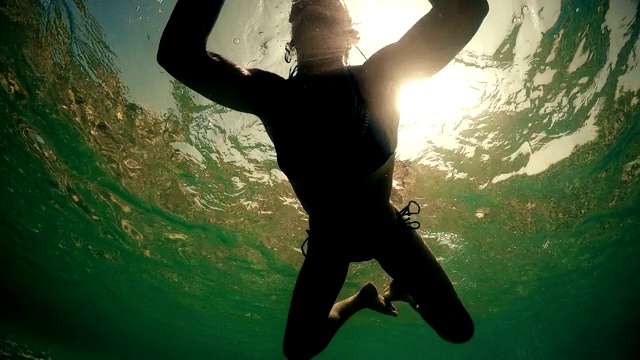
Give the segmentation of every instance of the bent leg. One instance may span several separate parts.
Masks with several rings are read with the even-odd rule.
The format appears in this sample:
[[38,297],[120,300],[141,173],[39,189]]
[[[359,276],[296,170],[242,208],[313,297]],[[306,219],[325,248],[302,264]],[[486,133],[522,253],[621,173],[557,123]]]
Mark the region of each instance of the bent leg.
[[[346,278],[349,262],[315,256],[312,251],[306,258],[299,273],[293,293],[285,332],[284,345],[285,356],[289,359],[309,359],[321,352],[329,343],[342,324],[351,314],[345,313],[342,318],[338,312],[331,310]],[[349,310],[353,309],[348,302],[341,305]]]
[[334,304],[346,278],[349,262],[332,258],[320,258],[309,255],[306,259],[300,271],[292,297],[285,334],[284,345],[285,356],[289,359],[310,359],[325,349],[340,328],[349,318],[362,309],[367,308],[388,315],[397,316],[397,312],[391,304],[387,304],[372,283],[365,284],[355,295]]
[[394,239],[383,242],[390,245],[384,246],[376,257],[381,266],[393,279],[398,290],[405,291],[412,301],[412,306],[421,316],[438,334],[443,339],[453,343],[463,343],[471,339],[475,330],[472,319],[459,298],[450,280],[434,255],[416,231],[399,223]]

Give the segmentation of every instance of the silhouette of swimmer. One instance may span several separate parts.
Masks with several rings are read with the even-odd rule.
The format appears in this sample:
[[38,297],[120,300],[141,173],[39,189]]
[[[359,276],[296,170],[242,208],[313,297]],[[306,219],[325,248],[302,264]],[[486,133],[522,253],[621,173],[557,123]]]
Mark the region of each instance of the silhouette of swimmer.
[[[349,51],[360,39],[345,5],[338,0],[293,0],[289,20],[292,27],[292,40],[287,46],[286,59],[298,58],[288,80],[266,70],[243,68],[220,55],[206,51],[207,38],[220,13],[224,0],[179,0],[163,33],[157,57],[159,64],[178,80],[209,99],[228,108],[259,116],[275,147],[279,166],[287,176],[299,200],[309,216],[309,236],[303,244],[304,260],[293,291],[284,339],[284,353],[288,359],[309,359],[321,352],[344,323],[359,310],[367,308],[392,316],[398,316],[392,301],[406,301],[445,341],[463,344],[473,336],[475,326],[445,272],[415,229],[420,225],[409,217],[420,210],[414,201],[400,211],[390,203],[399,116],[397,100],[400,87],[407,82],[426,78],[441,70],[473,37],[488,12],[487,0],[430,0],[432,7],[400,40],[381,49],[360,66],[346,66]],[[382,296],[373,284],[367,283],[354,295],[336,303],[337,297],[345,281],[349,263],[375,259],[393,280]]]

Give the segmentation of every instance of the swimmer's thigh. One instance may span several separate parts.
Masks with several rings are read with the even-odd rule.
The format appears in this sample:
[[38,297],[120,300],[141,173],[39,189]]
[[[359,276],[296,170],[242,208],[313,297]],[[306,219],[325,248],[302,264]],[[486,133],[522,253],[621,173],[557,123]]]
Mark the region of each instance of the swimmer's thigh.
[[345,281],[348,272],[349,262],[336,256],[332,256],[331,252],[314,252],[315,249],[310,246],[309,251],[301,268],[296,282],[291,301],[285,333],[284,344],[284,352],[288,358],[304,358],[313,356],[327,345],[335,331],[334,326],[329,319],[330,312]]
[[474,327],[471,317],[460,300],[450,280],[430,249],[415,230],[401,225],[395,233],[394,238],[382,242],[386,244],[377,253],[376,259],[384,270],[404,289],[412,296],[418,306],[417,311],[421,316],[438,334],[443,339],[453,343],[464,343],[472,337],[474,332]]

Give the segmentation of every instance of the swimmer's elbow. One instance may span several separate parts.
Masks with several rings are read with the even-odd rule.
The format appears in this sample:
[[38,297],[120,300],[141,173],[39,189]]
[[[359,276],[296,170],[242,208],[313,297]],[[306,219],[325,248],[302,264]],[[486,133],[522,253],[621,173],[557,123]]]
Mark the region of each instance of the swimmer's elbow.
[[159,49],[156,55],[156,62],[163,68],[168,71],[167,67],[169,66],[169,60],[168,55],[164,53],[161,49]]
[[181,67],[180,62],[180,58],[175,55],[180,53],[180,50],[175,46],[166,40],[162,39],[158,48],[156,56],[156,60],[159,65],[171,74],[176,68]]
[[481,22],[487,15],[489,11],[489,5],[487,0],[463,0],[464,6],[464,10],[469,13],[471,18]]
[[481,18],[479,19],[484,19],[487,15],[490,9],[489,4],[487,0],[474,0],[473,3],[473,10],[477,17]]
[[160,52],[158,52],[156,58],[157,63],[167,72],[172,75],[179,69],[179,66],[175,60],[171,58],[171,56],[167,54]]
[[485,18],[489,11],[489,5],[487,0],[450,0],[446,1],[433,2],[433,9],[443,15],[448,13],[453,15],[464,16],[464,17],[482,21]]
[[176,51],[170,42],[166,40],[164,34],[160,42],[156,56],[156,60],[159,65],[167,71],[171,73],[170,69],[171,69],[175,66],[176,60],[173,55]]
[[182,63],[181,65],[179,60],[174,58],[169,54],[158,52],[156,59],[157,63],[170,75],[174,78],[180,81],[182,77],[181,75],[185,68],[185,67]]
[[[483,22],[489,11],[489,5],[487,0],[460,0],[457,9],[449,18],[455,23],[461,24],[460,29],[461,30],[466,28],[467,34],[475,34]],[[461,34],[466,31],[460,31]]]
[[206,49],[203,47],[197,46],[190,41],[180,39],[177,35],[170,31],[165,31],[161,38],[156,55],[156,60],[158,64],[170,74],[175,76],[175,74],[184,71],[189,68],[190,64],[194,64],[194,60],[198,60],[206,56]]
[[198,55],[197,52],[178,46],[171,46],[167,44],[161,44],[156,55],[156,61],[165,71],[177,79],[182,80],[183,73],[188,72],[197,60],[207,53]]

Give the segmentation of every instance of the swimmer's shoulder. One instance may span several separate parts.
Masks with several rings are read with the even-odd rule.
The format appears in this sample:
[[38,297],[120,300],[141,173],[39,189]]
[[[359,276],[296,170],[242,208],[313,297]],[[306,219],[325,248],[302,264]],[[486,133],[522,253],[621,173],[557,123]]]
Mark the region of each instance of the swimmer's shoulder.
[[398,101],[399,97],[400,85],[389,78],[377,73],[374,68],[363,65],[359,66],[353,66],[347,67],[357,83],[362,97],[367,108],[371,115],[380,119],[390,119],[395,120],[399,115],[398,111],[399,107]]

